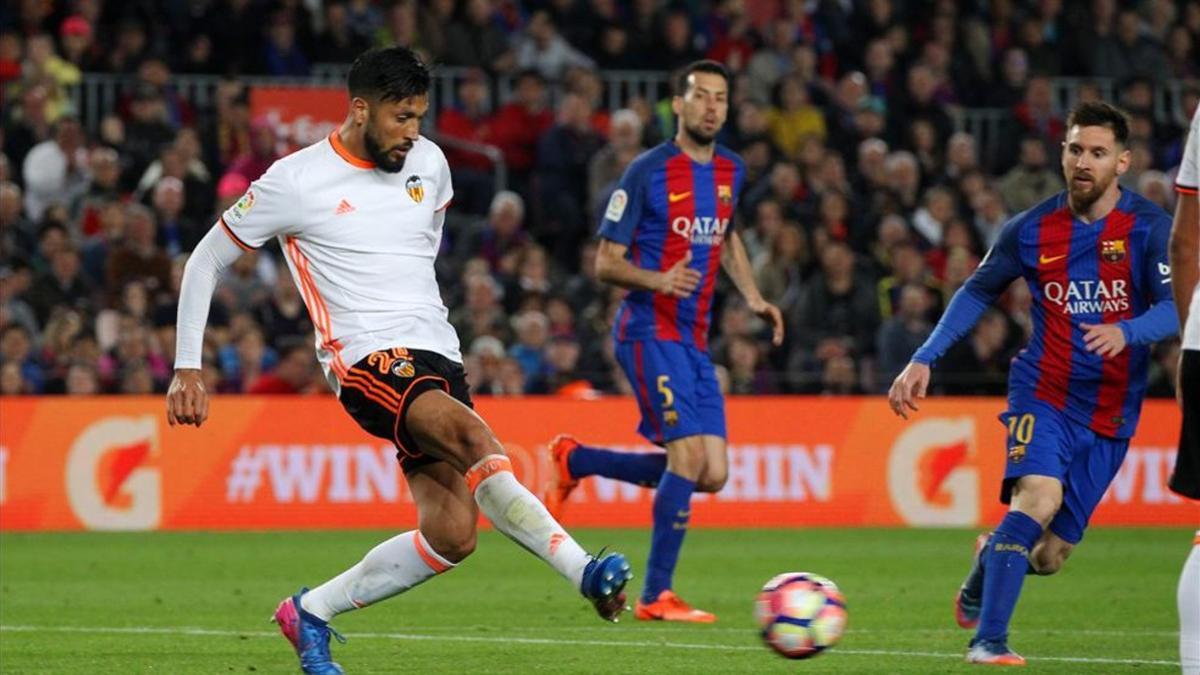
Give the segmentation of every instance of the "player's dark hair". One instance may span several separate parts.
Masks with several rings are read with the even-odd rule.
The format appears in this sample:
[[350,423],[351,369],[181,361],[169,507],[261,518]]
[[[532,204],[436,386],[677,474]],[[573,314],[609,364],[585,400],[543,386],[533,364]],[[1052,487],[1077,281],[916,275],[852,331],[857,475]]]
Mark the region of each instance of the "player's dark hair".
[[679,72],[675,83],[676,89],[676,95],[681,96],[685,95],[688,89],[689,83],[689,76],[699,72],[715,74],[724,78],[726,82],[727,88],[732,88],[732,83],[730,75],[727,69],[720,63],[716,61],[708,59],[694,61]]
[[427,65],[410,49],[398,46],[367,50],[355,59],[348,74],[347,83],[350,96],[381,101],[399,101],[429,92],[431,77]]
[[1125,112],[1108,103],[1095,101],[1081,104],[1074,109],[1067,118],[1067,128],[1069,129],[1074,126],[1100,126],[1108,128],[1112,131],[1118,144],[1125,145],[1129,137],[1129,119]]

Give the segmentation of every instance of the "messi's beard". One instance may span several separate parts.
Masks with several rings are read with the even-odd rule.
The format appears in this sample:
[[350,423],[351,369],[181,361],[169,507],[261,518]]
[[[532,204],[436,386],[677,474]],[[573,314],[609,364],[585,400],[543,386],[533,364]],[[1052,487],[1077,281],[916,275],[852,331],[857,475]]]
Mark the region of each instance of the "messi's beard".
[[1108,189],[1114,179],[1110,177],[1107,181],[1102,182],[1093,175],[1089,178],[1092,182],[1091,187],[1086,189],[1075,187],[1073,179],[1068,191],[1071,207],[1077,212],[1082,212],[1088,210]]
[[385,150],[375,138],[369,124],[364,134],[364,147],[370,158],[380,170],[390,173],[397,173],[403,169],[407,153],[397,161],[391,159],[389,154],[391,150],[411,150],[411,144],[407,147],[398,146]]

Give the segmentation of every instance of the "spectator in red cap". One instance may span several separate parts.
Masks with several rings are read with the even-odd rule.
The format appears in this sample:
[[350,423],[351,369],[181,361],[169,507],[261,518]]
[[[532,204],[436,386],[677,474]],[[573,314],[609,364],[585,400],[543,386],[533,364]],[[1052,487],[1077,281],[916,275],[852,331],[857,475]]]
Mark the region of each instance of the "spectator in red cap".
[[257,180],[279,157],[276,147],[277,137],[274,129],[266,118],[260,116],[252,121],[250,127],[250,147],[248,152],[235,159],[226,172],[239,174],[251,181]]
[[244,176],[233,172],[229,172],[222,177],[217,186],[217,212],[221,213],[238,200],[246,191],[249,187],[250,181]]
[[100,65],[100,54],[94,39],[92,27],[88,20],[80,15],[72,15],[63,20],[59,28],[59,33],[63,59],[83,71],[89,71],[98,70]]

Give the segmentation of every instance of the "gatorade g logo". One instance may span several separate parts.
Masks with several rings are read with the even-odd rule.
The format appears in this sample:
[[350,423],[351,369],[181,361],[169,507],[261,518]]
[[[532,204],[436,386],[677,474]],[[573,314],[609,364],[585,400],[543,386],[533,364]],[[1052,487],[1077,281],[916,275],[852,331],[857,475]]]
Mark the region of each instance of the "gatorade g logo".
[[896,440],[891,450],[888,468],[889,492],[893,506],[908,525],[973,526],[979,520],[979,471],[968,462],[973,454],[975,434],[972,417],[957,418],[937,418],[918,422],[907,428]]
[[99,530],[132,530],[157,528],[161,520],[161,477],[158,469],[146,465],[158,452],[157,425],[153,416],[134,417],[109,417],[87,427],[78,437],[69,451],[66,464],[66,486],[69,503],[75,515],[86,528]]

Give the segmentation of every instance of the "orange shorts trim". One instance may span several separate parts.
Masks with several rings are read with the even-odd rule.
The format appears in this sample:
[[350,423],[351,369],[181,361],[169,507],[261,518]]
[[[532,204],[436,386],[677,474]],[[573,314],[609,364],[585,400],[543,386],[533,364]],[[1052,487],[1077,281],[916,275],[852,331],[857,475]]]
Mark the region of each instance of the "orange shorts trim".
[[411,405],[410,394],[418,384],[424,381],[432,381],[440,385],[448,395],[450,391],[450,383],[444,378],[433,375],[425,375],[414,379],[405,389],[400,398],[396,411],[396,416],[393,431],[393,440],[396,446],[406,455],[414,458],[424,456],[418,448],[409,448],[402,440],[402,421],[406,413],[407,405]]

